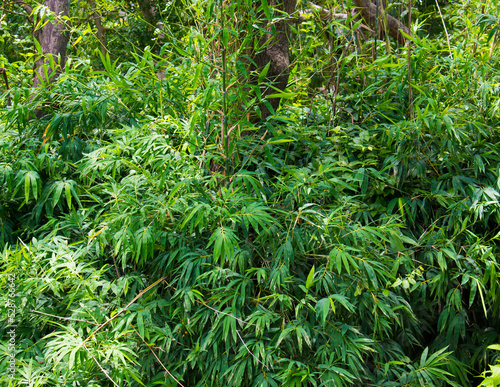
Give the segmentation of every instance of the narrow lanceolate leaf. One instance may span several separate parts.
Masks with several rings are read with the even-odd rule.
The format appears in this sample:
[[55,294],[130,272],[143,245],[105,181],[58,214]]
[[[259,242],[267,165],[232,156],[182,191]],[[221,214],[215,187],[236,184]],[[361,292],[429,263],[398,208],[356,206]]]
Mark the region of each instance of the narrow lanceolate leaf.
[[269,98],[276,98],[287,99],[295,97],[297,94],[298,93],[288,92],[282,92],[278,93],[274,93],[267,96]]
[[144,322],[143,313],[142,311],[137,313],[137,324],[139,333],[143,339],[144,337],[145,339],[145,333]]
[[271,64],[271,62],[267,63],[269,64],[266,64],[259,75],[259,82],[262,82],[266,76]]
[[326,319],[329,311],[330,310],[331,300],[330,298],[321,298],[316,304],[316,313],[318,318],[319,318],[323,325],[326,323]]
[[225,227],[218,227],[212,234],[209,240],[207,247],[213,246],[213,257],[215,262],[219,262],[221,264],[225,261],[231,262],[235,255],[235,251],[238,246],[237,238],[233,230],[229,228],[224,226]]
[[40,187],[39,184],[40,178],[39,174],[35,171],[27,171],[24,177],[24,188],[25,200],[26,204],[29,200],[30,196],[30,191],[32,191],[34,199],[38,199],[38,195]]
[[261,2],[261,6],[267,19],[269,20],[271,16],[270,13],[270,9],[267,0],[262,0]]
[[335,294],[330,296],[330,299],[337,301],[348,310],[351,312],[354,312],[355,308],[353,304],[349,301],[347,297],[339,294]]
[[24,183],[25,191],[25,202],[27,203],[29,199],[29,194],[30,190],[31,180],[29,176],[29,172],[28,172],[25,177],[25,185]]
[[314,265],[313,265],[308,275],[306,282],[306,287],[308,291],[311,287],[313,283],[314,279],[314,274],[315,270]]
[[52,207],[54,208],[59,202],[64,186],[64,182],[60,181],[54,183],[54,187],[52,201]]
[[65,190],[65,194],[67,202],[68,207],[71,209],[71,202],[72,204],[71,197],[71,187],[69,183],[70,182],[65,182],[64,185]]

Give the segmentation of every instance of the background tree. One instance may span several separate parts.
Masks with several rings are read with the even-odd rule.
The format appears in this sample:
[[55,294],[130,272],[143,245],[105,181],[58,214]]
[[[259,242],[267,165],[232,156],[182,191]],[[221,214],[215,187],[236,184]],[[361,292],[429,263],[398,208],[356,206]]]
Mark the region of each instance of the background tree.
[[104,28],[102,23],[102,19],[96,5],[95,0],[89,0],[88,2],[90,7],[93,14],[95,24],[96,28],[96,35],[100,43],[100,50],[103,57],[105,57],[107,52],[106,37]]
[[69,41],[69,0],[46,0],[44,3],[44,8],[40,6],[34,11],[32,7],[23,2],[18,2],[29,15],[30,19],[34,26],[34,39],[38,42],[39,46],[38,58],[34,64],[34,69],[33,86],[35,87],[46,82],[49,83],[54,81],[54,77],[64,66],[66,62],[66,55],[67,45]]
[[[258,40],[257,49],[254,48],[251,57],[255,66],[252,70],[260,74],[265,71],[265,85],[261,91],[261,98],[265,101],[260,104],[261,118],[264,119],[276,111],[280,102],[279,94],[287,88],[290,69],[289,48],[290,42],[293,42],[293,37],[290,33],[291,16],[296,13],[296,1],[289,0],[283,1],[266,2],[255,3],[258,10],[257,15],[261,21],[260,28],[262,32]],[[383,38],[385,31],[400,43],[404,44],[406,39],[402,32],[411,37],[410,29],[388,13],[381,2],[378,12],[376,5],[368,0],[357,0],[352,3],[356,7],[353,11],[356,15],[358,11],[365,23],[374,29],[378,28],[382,33],[378,32],[379,38]],[[335,14],[313,4],[313,12],[323,13],[319,16],[324,19],[331,19]],[[345,13],[339,17],[348,17]],[[267,97],[274,94],[273,98]],[[258,78],[258,82],[263,80]]]
[[260,28],[263,32],[259,35],[257,48],[252,52],[252,61],[256,66],[255,70],[259,75],[265,70],[264,86],[261,87],[261,98],[266,101],[260,104],[261,118],[264,119],[277,110],[280,101],[280,97],[268,98],[271,94],[278,94],[286,89],[288,82],[290,70],[289,45],[292,38],[290,32],[290,16],[296,11],[296,0],[291,0],[279,1],[273,0],[258,3],[260,12],[258,12],[261,21]]

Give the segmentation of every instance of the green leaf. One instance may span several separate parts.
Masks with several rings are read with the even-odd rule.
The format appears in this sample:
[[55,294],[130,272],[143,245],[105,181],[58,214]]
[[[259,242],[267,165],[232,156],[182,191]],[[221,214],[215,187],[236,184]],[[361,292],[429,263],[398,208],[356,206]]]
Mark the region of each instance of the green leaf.
[[144,321],[142,312],[138,312],[140,313],[137,313],[137,322],[138,330],[140,335],[144,340],[145,336]]
[[25,176],[25,182],[24,186],[25,190],[25,202],[27,203],[29,200],[30,187],[31,181],[29,174],[29,171]]
[[319,317],[323,325],[326,323],[326,319],[329,311],[330,309],[331,299],[329,298],[321,298],[316,304],[316,313],[317,317]]
[[314,265],[313,265],[308,275],[306,282],[306,287],[308,291],[312,285],[314,281],[314,275],[315,269]]
[[52,208],[55,208],[59,201],[64,187],[64,182],[60,181],[58,181],[54,183],[54,188],[52,200]]
[[269,6],[267,0],[261,0],[261,6],[263,10],[266,17],[266,19],[270,20],[271,17],[270,12]]
[[34,200],[38,199],[38,195],[40,187],[39,188],[39,183],[40,177],[38,173],[34,171],[27,171],[24,178],[25,203],[29,202],[30,192],[30,187],[33,194]]
[[71,188],[69,183],[67,182],[64,183],[65,190],[65,194],[68,206],[71,210],[71,203],[72,205],[71,196]]
[[427,361],[428,347],[426,347],[423,351],[421,355],[420,363],[420,367],[423,368],[426,366]]
[[267,98],[277,98],[284,99],[295,98],[297,95],[297,93],[293,92],[281,92],[277,93],[274,93],[267,96]]
[[259,82],[262,82],[265,78],[266,77],[270,67],[271,63],[270,60],[262,70],[259,75],[258,80],[259,78]]
[[348,310],[353,313],[355,309],[353,304],[349,301],[347,297],[339,294],[335,294],[330,296],[330,299],[337,301]]
[[233,231],[229,228],[224,226],[225,227],[218,227],[212,234],[209,240],[207,247],[209,247],[213,244],[214,245],[213,254],[214,261],[221,264],[225,261],[231,262],[234,258],[236,250],[238,246],[237,242],[237,238]]

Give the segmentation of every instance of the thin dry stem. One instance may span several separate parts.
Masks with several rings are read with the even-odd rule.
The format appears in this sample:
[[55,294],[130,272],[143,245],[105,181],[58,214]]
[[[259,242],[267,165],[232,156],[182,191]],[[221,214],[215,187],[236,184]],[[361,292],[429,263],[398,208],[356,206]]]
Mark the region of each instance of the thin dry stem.
[[31,312],[47,316],[57,318],[62,320],[66,320],[73,321],[82,322],[90,324],[97,326],[101,325],[84,319],[79,319],[64,317],[59,316],[42,312],[34,310],[31,310]]
[[132,304],[144,294],[148,291],[154,287],[159,283],[167,277],[162,277],[151,285],[147,287],[147,288],[143,290],[132,300],[121,310],[116,314],[105,322],[101,324],[86,338],[82,344],[84,344],[94,336],[99,331],[117,317],[121,314]]
[[105,375],[115,386],[119,387],[119,386],[109,375],[100,364],[90,351],[84,344],[83,346],[87,351],[101,370]]
[[136,334],[140,337],[143,342],[151,351],[156,359],[160,364],[168,375],[173,378],[176,382],[176,383],[182,387],[184,387],[168,370],[158,357],[151,347],[144,339],[135,328],[131,323],[132,330],[133,329],[134,330]]
[[253,357],[261,364],[267,369],[269,369],[269,367],[258,359],[249,349],[243,340],[238,330],[236,330],[238,336],[245,347],[248,353]]
[[448,46],[451,58],[453,59],[453,54],[451,48],[449,37],[449,36],[445,22],[439,5],[438,0],[435,0],[438,11],[440,15],[445,32]]
[[[204,302],[197,299],[195,299],[196,302],[200,304],[201,304],[209,309],[213,310],[216,314],[220,313],[221,314],[226,315],[233,318],[238,321],[244,324],[250,325],[257,326],[256,324],[250,323],[240,319],[233,315],[223,312],[220,311],[212,307],[211,307]],[[163,281],[167,284],[167,286],[171,287],[175,290],[176,290],[175,287],[171,286],[167,281]],[[166,277],[162,278],[163,279]]]

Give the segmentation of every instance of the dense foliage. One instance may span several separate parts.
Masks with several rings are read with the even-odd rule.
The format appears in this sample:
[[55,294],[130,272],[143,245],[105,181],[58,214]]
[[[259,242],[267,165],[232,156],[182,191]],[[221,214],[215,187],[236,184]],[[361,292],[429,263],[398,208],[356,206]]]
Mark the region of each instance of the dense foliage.
[[[263,32],[253,26],[266,6],[254,10],[251,1],[217,4],[212,1],[164,4],[169,25],[160,40],[153,30],[149,42],[137,41],[138,11],[123,4],[124,22],[101,8],[108,33],[109,55],[99,55],[97,40],[83,40],[88,24],[74,24],[69,63],[53,85],[33,90],[23,77],[30,70],[30,56],[15,47],[31,47],[7,30],[24,22],[17,14],[7,14],[1,25],[5,50],[0,59],[12,75],[12,106],[0,105],[0,240],[3,246],[0,282],[5,290],[15,285],[15,299],[2,292],[0,384],[8,386],[217,385],[252,386],[438,386],[499,385],[500,283],[498,279],[500,244],[500,58],[498,54],[499,7],[493,3],[463,0],[437,8],[431,2],[410,10],[396,2],[390,11],[402,18],[413,12],[413,44],[403,47],[387,39],[360,38],[357,20],[318,21],[312,12],[303,23],[293,24],[292,78],[278,111],[264,122],[254,119],[258,116],[259,90],[252,81],[265,75],[249,72],[247,51]],[[9,317],[7,305],[15,301],[15,376],[9,374]],[[44,116],[36,120],[33,112],[43,106]]]

